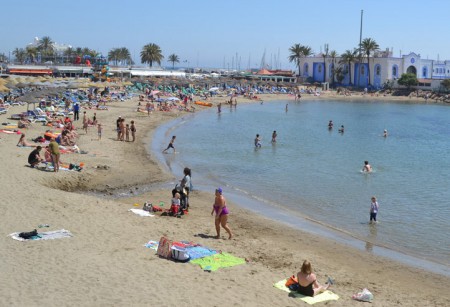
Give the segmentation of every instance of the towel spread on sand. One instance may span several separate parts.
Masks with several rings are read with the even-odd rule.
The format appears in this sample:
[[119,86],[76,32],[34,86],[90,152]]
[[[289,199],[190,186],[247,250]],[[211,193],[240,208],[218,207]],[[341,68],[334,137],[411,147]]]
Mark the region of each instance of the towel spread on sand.
[[186,250],[189,256],[190,256],[190,260],[198,259],[216,254],[217,254],[217,251],[215,250],[209,249],[208,247],[202,246],[190,246],[192,247],[187,247]]
[[127,210],[130,211],[140,216],[146,217],[148,216],[152,217],[155,215],[148,213],[150,212],[140,209],[131,209]]
[[147,242],[144,246],[148,248],[150,248],[156,250],[158,249],[159,242],[151,240],[148,242]]
[[329,290],[327,290],[313,297],[306,296],[301,294],[296,291],[292,291],[288,288],[285,286],[287,279],[284,279],[274,284],[274,287],[287,292],[289,293],[296,298],[300,298],[303,301],[311,305],[320,302],[331,300],[338,300],[339,296]]
[[68,231],[64,229],[59,230],[51,231],[46,232],[38,233],[38,236],[34,236],[29,239],[24,239],[20,237],[19,236],[20,232],[16,232],[9,235],[12,238],[19,241],[41,240],[45,240],[58,239],[63,238],[72,237],[72,234]]
[[196,259],[189,262],[200,265],[203,270],[210,271],[215,271],[221,268],[230,267],[242,264],[245,264],[245,259],[236,257],[230,254],[226,253],[222,253]]

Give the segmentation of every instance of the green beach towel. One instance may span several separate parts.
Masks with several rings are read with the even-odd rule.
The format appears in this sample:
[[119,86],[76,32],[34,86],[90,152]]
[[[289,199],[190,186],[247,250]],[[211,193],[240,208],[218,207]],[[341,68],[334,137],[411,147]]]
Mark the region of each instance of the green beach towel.
[[274,287],[289,293],[296,298],[300,298],[303,301],[311,305],[320,302],[331,300],[338,300],[339,296],[329,290],[324,291],[324,292],[313,297],[306,296],[299,293],[295,291],[291,291],[290,289],[285,286],[287,279],[284,279],[274,284]]
[[230,267],[242,264],[245,264],[245,259],[236,257],[230,254],[226,253],[217,254],[205,257],[192,260],[189,262],[200,265],[203,270],[210,271],[215,271],[221,268]]

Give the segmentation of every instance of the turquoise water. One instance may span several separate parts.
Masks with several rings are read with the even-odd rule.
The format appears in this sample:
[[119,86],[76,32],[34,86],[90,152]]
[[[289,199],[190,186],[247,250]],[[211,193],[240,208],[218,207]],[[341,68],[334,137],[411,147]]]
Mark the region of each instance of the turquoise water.
[[[224,107],[221,114],[216,114],[216,109],[196,114],[192,119],[182,120],[167,134],[177,135],[176,147],[179,153],[168,158],[193,169],[193,183],[199,185],[224,186],[227,191],[238,190],[270,204],[276,208],[284,208],[370,243],[365,246],[370,249],[371,245],[384,246],[397,251],[450,266],[450,160],[450,110],[447,106],[431,105],[416,105],[379,102],[355,101],[349,102],[320,100],[296,102],[290,101],[267,102],[263,104],[239,105],[236,110]],[[368,224],[370,199],[373,195],[377,196],[380,207],[377,226]],[[361,173],[364,160],[368,160],[374,169],[372,174]],[[262,137],[262,148],[254,149],[253,140],[258,132]],[[273,129],[277,131],[278,137],[276,145],[270,142]],[[327,126],[329,119],[334,121],[334,130],[328,131]],[[345,134],[338,133],[339,125],[345,125]],[[385,128],[390,133],[387,138],[381,137]],[[285,111],[285,104],[289,102],[289,110]],[[164,139],[163,148],[168,140]]]

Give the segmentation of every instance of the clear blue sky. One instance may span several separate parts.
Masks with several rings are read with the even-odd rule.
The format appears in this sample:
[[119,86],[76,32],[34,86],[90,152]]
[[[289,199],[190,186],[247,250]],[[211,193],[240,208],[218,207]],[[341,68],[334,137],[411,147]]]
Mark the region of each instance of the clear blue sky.
[[409,0],[262,0],[170,0],[89,0],[66,1],[50,0],[31,1],[27,0],[10,0],[2,4],[2,29],[0,33],[0,52],[7,54],[17,47],[24,47],[36,37],[49,36],[54,42],[69,44],[75,47],[86,47],[102,52],[105,56],[111,48],[128,47],[136,63],[140,63],[139,52],[145,44],[154,43],[160,46],[165,57],[163,65],[169,65],[166,61],[168,55],[175,53],[191,67],[232,67],[233,58],[240,58],[240,68],[259,67],[263,54],[266,49],[266,62],[275,64],[275,58],[279,56],[281,68],[295,68],[287,60],[289,47],[296,43],[310,46],[317,53],[326,42],[331,49],[341,53],[358,45],[359,39],[360,11],[364,9],[363,38],[370,37],[376,40],[381,49],[393,48],[395,57],[413,51],[425,58],[450,60],[449,20],[450,0],[413,1]]

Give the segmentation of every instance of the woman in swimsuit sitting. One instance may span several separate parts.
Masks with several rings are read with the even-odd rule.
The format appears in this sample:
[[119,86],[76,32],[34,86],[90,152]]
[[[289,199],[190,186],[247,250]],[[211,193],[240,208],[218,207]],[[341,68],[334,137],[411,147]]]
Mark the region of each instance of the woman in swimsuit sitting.
[[320,285],[317,281],[316,275],[312,271],[311,265],[309,261],[305,260],[302,265],[301,270],[297,275],[298,285],[299,285],[298,292],[301,294],[312,297],[319,293],[323,292],[329,288],[330,284],[328,284],[325,286]]
[[212,217],[215,211],[215,226],[217,234],[216,238],[219,239],[220,237],[220,226],[221,226],[226,230],[229,235],[229,239],[231,239],[233,235],[232,234],[231,230],[227,224],[228,216],[229,212],[226,206],[226,201],[223,195],[222,194],[222,189],[218,187],[215,191],[215,200],[211,214]]

